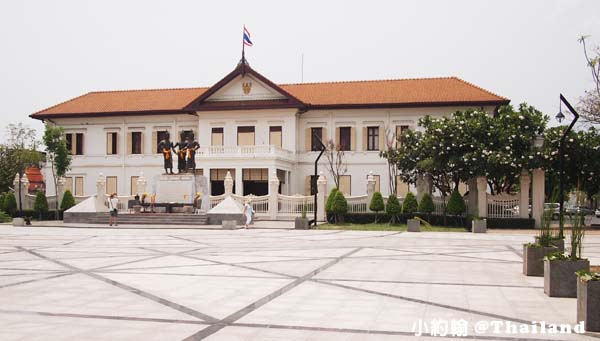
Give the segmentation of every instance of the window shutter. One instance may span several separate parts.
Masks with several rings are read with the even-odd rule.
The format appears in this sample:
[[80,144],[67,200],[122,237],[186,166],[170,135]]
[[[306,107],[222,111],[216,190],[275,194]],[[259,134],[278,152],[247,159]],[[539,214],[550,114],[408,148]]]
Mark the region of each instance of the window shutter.
[[153,150],[152,152],[153,154],[157,154],[158,152],[158,131],[153,131],[152,136],[152,146]]
[[144,154],[144,148],[145,150],[144,146],[145,142],[144,137],[144,132],[140,132],[140,154]]
[[367,151],[368,149],[368,127],[363,127],[362,130],[362,149],[363,151]]
[[385,142],[384,130],[383,127],[380,126],[378,129],[379,133],[379,150],[382,151],[386,149]]
[[351,151],[355,151],[356,149],[356,129],[355,127],[351,127],[351,144],[350,149]]
[[340,143],[340,127],[336,127],[335,136],[336,134],[335,139],[335,143],[336,147],[339,147]]
[[305,177],[305,195],[309,196],[310,194],[311,196],[311,179],[310,175]]
[[76,139],[77,134],[73,133],[72,136],[71,151],[72,155],[76,155],[77,149],[77,137]]
[[106,133],[106,154],[108,155],[112,155],[112,133],[108,132],[110,133]]
[[309,127],[310,128],[306,128],[306,139],[305,143],[306,151],[311,151],[312,146],[311,145],[311,138],[312,140],[311,132],[311,128]]
[[127,155],[132,154],[132,132],[127,132]]
[[327,145],[327,129],[328,128],[324,127],[322,129],[322,143],[325,145]]
[[120,145],[120,132],[115,132],[116,139],[115,137],[116,144],[115,149],[116,155],[121,154],[119,147]]

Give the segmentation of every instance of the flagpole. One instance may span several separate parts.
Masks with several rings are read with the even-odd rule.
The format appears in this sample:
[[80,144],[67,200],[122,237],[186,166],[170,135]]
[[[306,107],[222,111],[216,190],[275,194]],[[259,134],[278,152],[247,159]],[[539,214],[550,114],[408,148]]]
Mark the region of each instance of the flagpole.
[[246,74],[245,73],[245,45],[244,40],[245,28],[245,24],[243,27],[242,44],[242,57],[241,61],[242,65],[242,75]]

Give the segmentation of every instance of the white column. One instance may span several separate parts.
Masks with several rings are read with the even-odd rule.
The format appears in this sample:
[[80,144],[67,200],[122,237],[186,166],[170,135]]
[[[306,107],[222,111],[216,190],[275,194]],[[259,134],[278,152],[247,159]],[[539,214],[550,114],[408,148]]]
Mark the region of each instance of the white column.
[[243,196],[243,175],[242,168],[236,168],[236,173],[235,171],[236,176],[235,181],[235,189],[236,195]]
[[529,198],[530,186],[531,178],[528,170],[522,170],[520,177],[520,197],[519,212],[521,218],[529,218]]
[[108,210],[108,208],[104,205],[106,189],[106,180],[102,173],[100,173],[98,178],[96,182],[96,198],[95,207],[97,212],[109,211]]
[[210,194],[212,193],[210,177],[210,168],[204,167],[203,170],[203,176],[206,177],[207,185],[207,193],[204,193],[202,194],[206,197],[204,198],[209,198]]
[[326,221],[325,206],[325,198],[327,187],[327,181],[322,171],[321,171],[317,180],[317,221]]
[[375,182],[376,182],[372,171],[370,171],[367,177],[367,190],[366,188],[367,196],[367,211],[370,211],[369,206],[373,197],[375,186]]
[[273,171],[270,176],[269,183],[269,189],[268,210],[270,219],[275,220],[277,219],[278,207],[278,196],[279,180],[277,176],[277,172]]
[[476,181],[477,183],[477,215],[480,217],[487,217],[487,190],[486,192],[487,185],[487,181],[486,177],[477,177]]
[[532,182],[532,218],[535,219],[535,227],[540,229],[541,225],[541,219],[543,214],[545,193],[545,173],[543,169],[534,169],[532,172],[533,177]]
[[[58,180],[57,188],[58,192],[56,197],[58,201],[58,206],[59,208],[61,204],[66,190],[66,179],[63,177],[59,177]],[[75,195],[75,193],[70,193],[73,195]]]
[[19,190],[19,174],[16,174],[13,184],[14,187],[17,206],[18,211],[22,208],[19,204],[19,196],[21,196],[21,201],[23,206],[22,209],[24,210],[30,208],[27,201],[27,197],[29,184],[29,181],[25,173],[23,175],[20,181],[21,186]]
[[136,188],[137,194],[141,196],[141,195],[147,191],[147,181],[143,174],[143,172],[140,172],[140,174],[137,180]]
[[225,196],[229,196],[232,194],[234,181],[229,171],[228,171],[226,175],[224,180],[224,184]]

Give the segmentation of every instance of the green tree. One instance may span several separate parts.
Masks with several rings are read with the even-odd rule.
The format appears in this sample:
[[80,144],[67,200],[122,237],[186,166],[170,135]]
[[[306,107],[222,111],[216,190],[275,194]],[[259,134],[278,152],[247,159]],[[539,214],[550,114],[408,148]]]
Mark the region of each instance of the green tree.
[[65,211],[74,206],[75,206],[75,200],[70,190],[67,189],[64,194],[60,205],[60,209],[64,211]]
[[590,122],[596,123],[600,123],[600,47],[597,46],[594,51],[588,51],[586,44],[586,40],[589,36],[581,36],[578,40],[582,45],[584,55],[588,68],[591,73],[594,86],[592,89],[585,91],[584,95],[579,98],[578,109],[581,113],[582,118]]
[[418,207],[418,211],[421,213],[427,214],[428,218],[433,211],[434,213],[435,207],[431,196],[429,193],[425,193],[422,198],[420,202]]
[[403,202],[402,207],[402,213],[407,214],[412,214],[417,211],[418,207],[418,203],[416,199],[416,198],[412,192],[408,192]]
[[449,199],[447,206],[447,213],[451,214],[452,215],[461,215],[466,211],[466,207],[465,202],[463,198],[458,191],[458,190],[455,189],[452,193]]
[[396,196],[392,194],[388,198],[386,208],[386,212],[391,218],[390,224],[396,224],[397,222],[397,217],[401,212],[401,206]]
[[327,198],[325,205],[325,209],[327,216],[328,220],[330,217],[331,216],[333,216],[333,212],[332,208],[335,197],[336,192],[337,194],[338,189],[339,188],[335,187],[333,188],[332,188]]
[[344,222],[344,216],[347,212],[348,208],[346,199],[341,191],[337,191],[334,200],[332,204],[332,212],[333,212],[335,216],[335,220],[336,224],[339,224]]
[[6,212],[13,216],[16,214],[17,208],[17,203],[15,195],[11,192],[8,192],[6,195],[4,205]]
[[384,210],[385,208],[384,201],[381,193],[379,192],[375,192],[371,200],[369,207],[370,210],[375,212],[375,223],[379,222],[378,221],[378,214],[379,212]]
[[[71,158],[63,132],[62,127],[54,126],[47,123],[45,129],[43,140],[46,147],[46,153],[47,161],[51,166],[55,189],[55,193],[58,193],[58,179],[64,176],[69,169],[71,164]],[[56,219],[58,219],[58,199],[56,202],[55,209]]]
[[48,210],[48,204],[46,196],[44,192],[40,191],[38,191],[36,195],[35,201],[34,204],[34,210],[38,215],[39,220],[42,220],[44,215]]

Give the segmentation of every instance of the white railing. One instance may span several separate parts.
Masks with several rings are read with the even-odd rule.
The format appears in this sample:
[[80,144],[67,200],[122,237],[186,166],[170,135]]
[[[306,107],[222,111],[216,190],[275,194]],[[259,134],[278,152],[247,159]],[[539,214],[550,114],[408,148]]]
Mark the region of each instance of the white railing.
[[294,152],[286,150],[274,145],[243,145],[241,146],[207,146],[199,148],[196,152],[197,157],[201,158],[220,157],[242,157],[246,158],[250,157],[273,156],[278,156],[283,158],[294,159]]
[[494,218],[519,218],[519,208],[520,200],[518,195],[514,195],[503,193],[504,194],[495,195],[487,194],[487,217]]
[[365,195],[361,195],[363,196],[352,196],[346,197],[347,202],[348,206],[348,212],[351,213],[364,213],[368,212],[368,207],[369,203],[367,201],[369,196]]
[[210,202],[210,208],[212,208],[216,206],[224,200],[226,196],[224,194],[222,195],[214,196],[210,196],[209,200]]
[[256,214],[268,214],[268,203],[269,195],[259,196],[249,195],[245,196],[241,196],[233,194],[231,196],[238,202],[243,204],[249,202]]
[[434,211],[433,213],[437,215],[442,215],[445,213],[446,209],[447,201],[447,197],[432,197],[432,200],[434,204]]
[[299,195],[289,196],[278,194],[278,215],[292,215],[299,216],[303,212],[303,206],[306,211],[307,215],[312,215],[314,212],[314,196],[303,196]]

